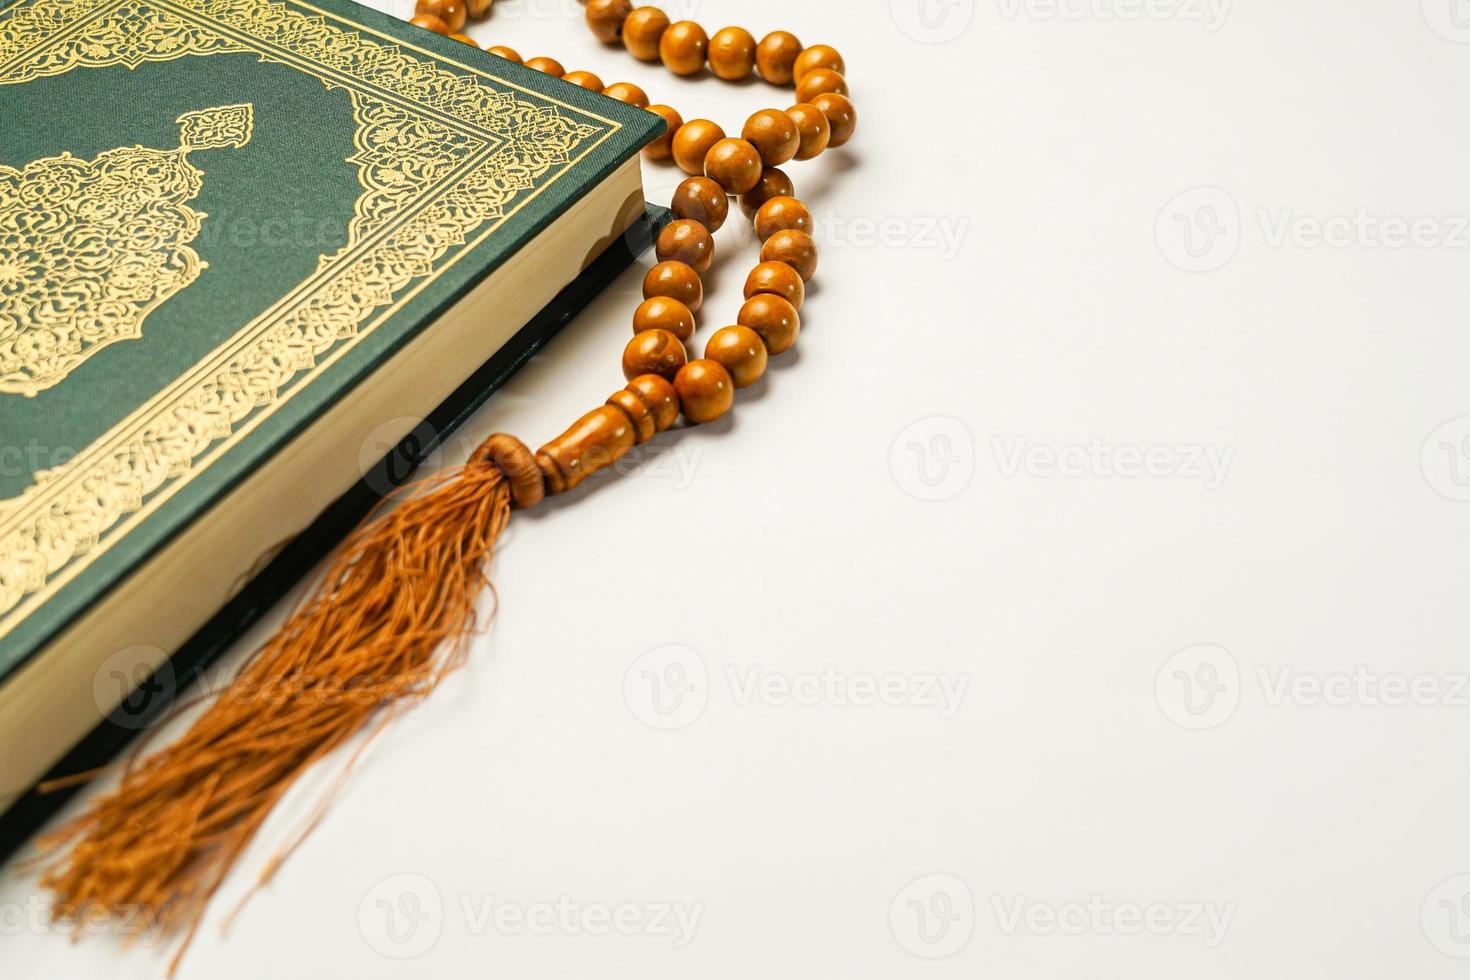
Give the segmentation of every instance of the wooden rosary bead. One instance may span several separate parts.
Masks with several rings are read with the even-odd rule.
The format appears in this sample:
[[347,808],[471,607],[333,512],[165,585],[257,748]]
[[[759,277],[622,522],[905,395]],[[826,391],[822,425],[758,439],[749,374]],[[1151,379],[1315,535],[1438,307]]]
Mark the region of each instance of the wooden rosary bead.
[[795,122],[784,112],[772,109],[763,109],[750,116],[743,127],[742,138],[755,147],[765,167],[776,167],[792,159],[800,147],[800,137]]
[[762,168],[760,156],[754,146],[742,139],[728,138],[719,141],[709,150],[704,162],[704,173],[731,194],[743,194],[756,186],[760,179]]
[[762,339],[769,353],[774,356],[783,353],[794,345],[800,329],[800,318],[795,306],[778,295],[762,293],[754,296],[745,303],[737,317],[738,323],[755,331]]
[[709,270],[714,254],[714,242],[710,233],[702,223],[687,219],[681,219],[668,224],[660,233],[656,242],[656,254],[660,261],[670,260],[684,262],[701,274]]
[[665,261],[657,264],[646,274],[643,284],[643,294],[645,299],[662,296],[677,300],[682,303],[692,312],[697,312],[702,302],[703,294],[702,280],[697,272],[684,262]]
[[808,73],[817,69],[826,69],[845,75],[846,69],[843,58],[835,48],[824,44],[818,44],[804,49],[795,61],[793,68],[794,80],[799,81]]
[[639,394],[625,387],[609,397],[605,404],[620,408],[633,424],[635,445],[640,445],[646,442],[656,434],[656,426],[652,410]]
[[573,71],[563,75],[563,80],[588,90],[601,93],[604,86],[602,81],[596,74],[586,71]]
[[622,359],[622,367],[625,377],[629,380],[645,374],[655,374],[672,379],[688,360],[687,352],[682,342],[671,332],[656,329],[642,332],[634,336],[626,346]]
[[627,82],[618,82],[603,89],[602,94],[627,104],[646,109],[649,107],[649,98],[644,90],[635,84]]
[[781,169],[769,167],[762,171],[760,179],[754,188],[739,197],[741,210],[749,217],[753,217],[766,202],[777,197],[794,195],[794,187],[791,180]]
[[686,20],[671,24],[661,37],[659,44],[659,54],[664,65],[676,75],[689,76],[697,73],[704,67],[709,41],[708,36],[703,28],[695,22]]
[[791,107],[785,111],[796,125],[799,136],[799,147],[794,158],[803,161],[815,158],[828,147],[831,137],[831,127],[826,115],[819,109],[811,104],[801,103]]
[[758,295],[765,294],[777,296],[787,301],[794,308],[799,310],[804,303],[805,291],[805,284],[794,269],[782,262],[763,262],[754,267],[747,279],[744,288],[744,296],[747,301]]
[[689,362],[679,371],[674,380],[674,386],[678,394],[684,417],[693,424],[702,424],[719,418],[728,412],[733,403],[734,391],[733,381],[724,366],[712,360],[701,359]]
[[492,5],[492,0],[467,0],[466,6],[469,17],[477,20],[482,19],[488,16]]
[[670,207],[677,217],[696,221],[702,224],[711,232],[718,231],[728,217],[729,199],[722,187],[708,177],[696,176],[685,180],[675,190]]
[[643,152],[652,160],[667,160],[673,155],[673,143],[676,133],[683,125],[682,116],[672,107],[661,104],[647,106],[647,111],[657,114],[664,119],[666,126],[665,132],[653,141],[646,145]]
[[518,509],[529,509],[544,499],[546,489],[544,477],[533,453],[518,438],[502,433],[496,433],[484,441],[471,458],[469,465],[493,465],[501,470],[510,486],[513,504]]
[[518,52],[511,48],[498,45],[487,48],[486,51],[497,56],[517,64],[523,63],[523,59]]
[[632,421],[622,409],[614,405],[605,404],[580,418],[560,436],[543,446],[536,454],[536,461],[543,474],[547,493],[557,494],[570,490],[594,473],[623,457],[635,445],[635,429]]
[[766,240],[761,252],[761,261],[780,261],[790,265],[801,277],[805,282],[809,282],[815,274],[818,264],[817,248],[811,236],[801,231],[788,230],[778,232]]
[[454,33],[449,35],[450,38],[478,49],[478,44],[471,38],[461,33]]
[[681,301],[663,296],[656,296],[642,301],[633,316],[633,331],[635,335],[649,330],[662,330],[671,333],[682,342],[689,342],[696,329],[694,314]]
[[782,231],[793,230],[811,234],[814,229],[814,223],[809,210],[802,202],[791,196],[773,197],[763,204],[754,218],[754,227],[758,238],[763,242]]
[[800,41],[795,35],[784,31],[775,31],[763,38],[756,49],[756,64],[761,77],[769,83],[782,86],[791,84],[794,80],[794,65],[803,49]]
[[857,122],[857,114],[854,104],[844,95],[829,91],[809,101],[827,117],[831,128],[830,148],[837,148],[847,143],[855,133]]
[[756,41],[751,32],[739,27],[726,27],[715,34],[710,40],[707,57],[712,72],[721,79],[731,81],[741,80],[749,76],[754,69]]
[[448,27],[448,34],[458,33],[463,30],[467,17],[467,11],[464,0],[417,0],[415,7],[415,14],[437,17]]
[[670,18],[659,8],[649,6],[635,8],[623,23],[622,38],[625,47],[635,58],[649,63],[659,60],[659,48],[661,38],[670,25]]
[[842,75],[827,69],[816,69],[810,72],[797,83],[796,98],[799,103],[812,103],[814,99],[823,94],[836,93],[844,96],[848,94],[848,87]]
[[687,173],[694,175],[703,175],[705,159],[710,151],[717,143],[726,138],[724,130],[717,124],[707,119],[695,119],[683,124],[674,135],[672,147],[673,157],[677,165]]
[[615,43],[620,40],[624,23],[633,10],[631,0],[587,0],[585,16],[587,23],[596,37],[604,43]]
[[448,25],[443,20],[436,16],[425,14],[417,14],[408,21],[412,25],[446,36],[451,33]]
[[728,372],[736,388],[748,387],[758,381],[767,368],[768,354],[765,344],[760,335],[749,327],[738,325],[722,328],[712,336],[706,346],[705,358],[721,364]]
[[563,65],[555,59],[548,57],[536,57],[525,61],[525,66],[560,79],[566,73]]
[[653,413],[656,431],[663,432],[672,426],[681,412],[677,392],[670,381],[658,375],[645,375],[634,379],[626,388],[641,397]]

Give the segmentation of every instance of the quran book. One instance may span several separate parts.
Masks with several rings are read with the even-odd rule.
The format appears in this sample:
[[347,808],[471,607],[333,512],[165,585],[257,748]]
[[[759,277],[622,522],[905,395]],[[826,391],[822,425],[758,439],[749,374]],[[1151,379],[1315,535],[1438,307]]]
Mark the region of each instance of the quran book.
[[[658,117],[343,0],[0,0],[0,745],[0,810],[21,796],[183,649],[218,648],[348,526],[340,501],[360,498],[368,448],[423,442],[423,419],[450,427],[649,241],[637,151],[664,128]],[[267,561],[293,542],[324,539],[275,567],[268,589],[248,592]]]

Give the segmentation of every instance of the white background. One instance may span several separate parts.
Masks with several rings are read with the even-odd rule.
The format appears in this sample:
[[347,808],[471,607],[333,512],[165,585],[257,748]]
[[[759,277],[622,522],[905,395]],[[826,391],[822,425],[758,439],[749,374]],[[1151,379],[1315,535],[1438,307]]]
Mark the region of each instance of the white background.
[[[375,747],[324,824],[220,939],[215,923],[312,799],[295,793],[222,895],[182,977],[523,978],[1462,977],[1470,960],[1470,862],[1465,605],[1470,579],[1470,331],[1467,326],[1470,9],[1456,0],[1216,0],[741,0],[679,0],[664,7],[715,28],[731,21],[835,44],[845,53],[862,126],[852,145],[790,170],[819,221],[823,260],[798,343],[721,423],[662,437],[622,474],[517,518],[494,565],[502,611],[465,670]],[[492,430],[540,443],[615,390],[642,269],[628,273],[476,417],[440,461],[452,465]],[[594,42],[571,0],[501,0],[472,36],[623,80],[735,132],[749,111],[792,101],[765,86],[683,81]],[[157,977],[164,954],[100,936],[73,946],[34,919],[35,883],[11,870],[0,887],[6,977]],[[722,233],[698,342],[733,318],[755,247],[735,220]],[[635,935],[593,934],[598,913],[629,915]],[[648,166],[650,197],[665,201],[679,175]],[[699,915],[690,936],[659,906]],[[949,703],[926,689],[936,677],[954,685]],[[870,685],[899,703],[863,703]]]

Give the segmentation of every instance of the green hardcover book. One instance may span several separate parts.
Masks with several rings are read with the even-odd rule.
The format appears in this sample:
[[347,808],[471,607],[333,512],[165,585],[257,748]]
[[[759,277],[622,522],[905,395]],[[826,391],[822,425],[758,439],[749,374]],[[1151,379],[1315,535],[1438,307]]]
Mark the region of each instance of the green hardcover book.
[[[442,434],[648,240],[637,151],[664,127],[660,118],[342,0],[21,0],[0,4],[0,738],[0,809],[20,796],[178,651],[216,650],[362,511],[363,446],[415,439],[415,418]],[[275,548],[295,540],[260,587],[240,592]]]

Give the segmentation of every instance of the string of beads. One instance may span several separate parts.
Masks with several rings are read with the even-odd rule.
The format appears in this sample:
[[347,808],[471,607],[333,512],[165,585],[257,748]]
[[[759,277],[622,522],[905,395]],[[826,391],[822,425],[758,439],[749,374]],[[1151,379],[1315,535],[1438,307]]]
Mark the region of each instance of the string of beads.
[[[772,357],[791,349],[797,338],[806,286],[819,265],[812,217],[781,165],[811,159],[852,139],[857,121],[839,52],[825,43],[806,47],[791,32],[773,31],[758,42],[744,27],[725,27],[711,36],[693,20],[674,22],[656,6],[634,7],[631,0],[585,0],[586,22],[597,38],[608,45],[620,44],[641,62],[660,62],[676,75],[691,76],[706,68],[725,81],[742,81],[754,73],[775,86],[794,86],[796,103],[785,109],[766,108],[750,115],[737,138],[709,119],[686,120],[669,104],[652,104],[643,88],[625,81],[607,85],[592,71],[569,71],[551,57],[524,58],[506,46],[488,46],[488,52],[654,113],[666,120],[666,131],[643,151],[651,160],[671,161],[690,176],[676,188],[670,207],[677,218],[660,232],[655,245],[658,262],[645,276],[642,302],[632,315],[634,336],[623,352],[622,369],[629,384],[534,455],[547,494],[562,493],[674,424],[680,414],[692,425],[717,420],[731,409],[735,391],[758,382]],[[704,291],[702,277],[714,258],[713,234],[727,221],[733,196],[762,244],[759,262],[748,275],[736,323],[717,330],[707,341],[702,359],[688,358]],[[468,19],[488,17],[493,0],[417,0],[413,24],[475,46],[462,31]],[[496,461],[512,478],[516,506],[530,507],[544,495],[532,477],[530,453],[505,451]]]

